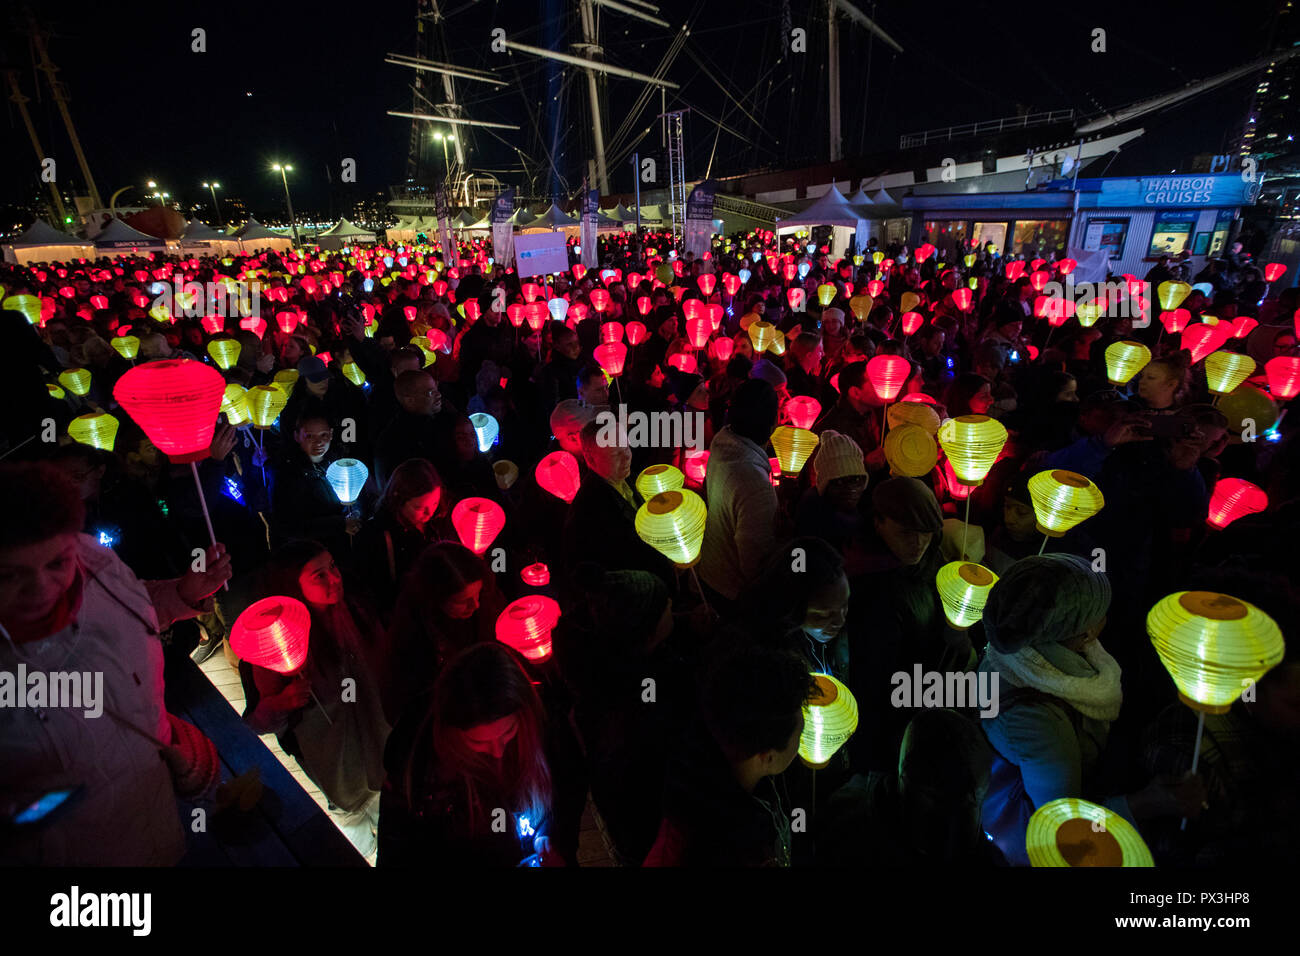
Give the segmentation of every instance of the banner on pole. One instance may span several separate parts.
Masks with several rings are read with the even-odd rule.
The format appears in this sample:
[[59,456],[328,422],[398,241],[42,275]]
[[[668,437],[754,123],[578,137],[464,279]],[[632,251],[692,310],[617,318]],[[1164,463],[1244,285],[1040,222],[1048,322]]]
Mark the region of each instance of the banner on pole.
[[581,263],[588,269],[597,268],[599,263],[597,244],[597,218],[599,214],[599,192],[594,190],[584,190],[581,216],[580,231]]
[[449,203],[445,185],[438,189],[435,198],[435,207],[441,247],[445,264],[448,269],[457,262],[456,245],[452,235],[449,218]]
[[702,259],[705,252],[710,250],[714,227],[713,215],[716,191],[716,180],[706,179],[695,187],[690,194],[686,203],[685,216],[684,253],[693,254],[696,259]]
[[513,243],[513,225],[511,221],[514,213],[515,187],[503,191],[494,199],[490,214],[490,222],[492,237],[494,262],[504,265],[510,264],[514,258]]

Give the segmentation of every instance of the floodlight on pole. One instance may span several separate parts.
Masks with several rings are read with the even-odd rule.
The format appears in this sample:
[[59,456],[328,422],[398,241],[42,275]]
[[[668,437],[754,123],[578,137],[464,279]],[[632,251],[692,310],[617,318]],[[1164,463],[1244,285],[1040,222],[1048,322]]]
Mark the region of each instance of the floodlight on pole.
[[220,188],[219,182],[214,181],[210,183],[204,181],[203,186],[209,188],[212,194],[214,205],[214,209],[217,214],[219,222],[219,228],[224,228],[224,221],[221,215],[215,189]]
[[291,229],[295,247],[299,244],[298,232],[287,181],[287,172],[293,170],[292,165],[275,163],[272,167],[273,170],[281,172],[286,198],[287,206],[291,221]]

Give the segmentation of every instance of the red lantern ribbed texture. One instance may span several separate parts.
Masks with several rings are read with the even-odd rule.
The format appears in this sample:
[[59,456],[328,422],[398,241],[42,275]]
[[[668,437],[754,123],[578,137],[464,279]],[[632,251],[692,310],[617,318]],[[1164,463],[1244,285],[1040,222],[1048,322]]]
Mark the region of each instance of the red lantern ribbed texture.
[[239,658],[257,666],[283,674],[298,672],[305,661],[309,647],[310,614],[302,602],[287,596],[270,596],[257,601],[247,607],[238,617],[231,631],[231,649]]
[[187,359],[170,359],[150,362],[132,367],[118,381],[114,389],[114,397],[146,434],[154,445],[176,463],[194,462],[207,457],[225,389],[225,380],[217,370],[200,362]]
[[1210,502],[1207,521],[1210,526],[1222,530],[1234,521],[1245,516],[1263,511],[1268,507],[1267,493],[1251,482],[1238,478],[1229,477],[1218,480],[1215,485]]
[[877,355],[867,362],[867,375],[876,393],[882,399],[890,403],[896,398],[911,372],[911,363],[901,356],[889,355]]
[[506,520],[505,514],[501,506],[489,499],[478,497],[472,497],[461,500],[452,510],[452,523],[463,545],[479,555],[484,554],[503,528]]

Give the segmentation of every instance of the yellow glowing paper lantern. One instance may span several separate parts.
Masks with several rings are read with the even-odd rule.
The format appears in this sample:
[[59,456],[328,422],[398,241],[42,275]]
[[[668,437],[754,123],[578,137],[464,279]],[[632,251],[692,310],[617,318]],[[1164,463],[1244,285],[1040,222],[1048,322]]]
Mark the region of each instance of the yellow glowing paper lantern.
[[244,387],[232,382],[226,386],[219,411],[225,414],[228,424],[236,426],[244,424],[251,420],[247,391]]
[[51,397],[60,400],[66,399],[66,393],[64,389],[53,383],[47,383],[47,389]]
[[355,362],[347,362],[340,367],[344,377],[359,387],[365,384],[366,380],[364,373]]
[[264,429],[273,425],[288,401],[288,394],[280,387],[263,385],[249,388],[247,392],[247,406],[250,419],[257,428]]
[[1170,594],[1156,603],[1148,614],[1146,625],[1155,650],[1177,686],[1180,699],[1195,710],[1215,714],[1226,713],[1246,689],[1282,660],[1285,647],[1280,629],[1268,615],[1251,604],[1225,594],[1205,591],[1186,591]]
[[977,563],[962,561],[953,561],[942,566],[936,576],[936,585],[946,618],[954,628],[964,630],[981,620],[984,608],[992,588],[999,577],[987,568]]
[[1112,343],[1105,349],[1105,356],[1108,378],[1111,383],[1117,385],[1125,385],[1152,360],[1151,352],[1145,345],[1131,340],[1125,340]]
[[964,256],[963,261],[966,268],[969,268],[973,266],[976,260],[976,254],[971,253]]
[[979,285],[979,279],[973,276],[968,279],[968,287],[972,290],[977,290]]
[[210,355],[220,370],[228,370],[234,367],[238,360],[242,347],[240,341],[233,339],[214,339],[208,343],[207,350]]
[[835,754],[850,738],[858,727],[858,709],[855,698],[846,686],[834,677],[826,674],[815,674],[816,693],[805,704],[805,722],[798,749],[801,760],[810,768],[819,769],[827,766]]
[[57,377],[62,386],[74,395],[80,397],[84,396],[89,392],[92,382],[91,372],[83,368],[73,368],[65,371]]
[[1078,473],[1061,469],[1041,471],[1027,481],[1039,532],[1051,537],[1059,537],[1099,511],[1104,505],[1103,493],[1092,481]]
[[1105,302],[1094,299],[1078,302],[1075,306],[1075,315],[1082,327],[1089,328],[1095,324],[1107,307]]
[[833,284],[821,284],[817,290],[818,300],[821,306],[825,307],[829,306],[836,296],[837,290]]
[[41,323],[41,304],[38,296],[27,294],[20,294],[7,297],[0,304],[0,309],[17,311],[23,314],[32,325],[37,325]]
[[641,539],[679,566],[691,566],[698,560],[707,517],[706,508],[702,499],[692,491],[682,488],[663,492],[653,496],[638,509],[634,527]]
[[986,415],[968,415],[944,420],[938,432],[938,439],[953,470],[954,475],[962,485],[977,486],[981,484],[1001,452],[1008,438],[1008,432],[1000,422]]
[[884,253],[881,251],[876,251],[872,253],[872,260],[875,265],[879,265],[885,257]]
[[872,296],[864,294],[851,297],[849,301],[850,309],[859,321],[866,321],[874,306],[874,300]]
[[905,423],[891,429],[886,436],[883,445],[884,454],[892,475],[906,477],[921,477],[933,470],[937,464],[937,447],[933,434],[919,425]]
[[915,310],[920,301],[920,297],[915,292],[906,292],[901,296],[900,303],[900,311],[904,314]]
[[768,349],[774,341],[776,330],[772,324],[758,319],[750,325],[747,331],[755,354],[760,355]]
[[643,499],[648,500],[657,494],[682,488],[685,483],[685,476],[680,470],[669,464],[658,464],[650,466],[643,470],[636,480],[635,485],[637,491],[642,495]]
[[1031,816],[1026,827],[1026,847],[1031,867],[1154,867],[1153,859],[1149,849],[1131,823],[1118,814],[1102,806],[1077,798],[1062,798],[1042,804]]
[[933,407],[922,402],[898,401],[886,408],[886,416],[889,428],[893,429],[905,424],[917,425],[933,436],[937,434],[941,423],[938,414]]
[[779,356],[784,354],[786,350],[786,338],[784,333],[779,330],[774,330],[772,342],[769,347],[769,351],[773,354]]
[[113,451],[116,436],[120,423],[113,415],[103,412],[80,415],[68,425],[68,434],[76,442],[105,451]]
[[123,358],[129,360],[134,360],[138,354],[140,343],[139,337],[131,335],[118,336],[111,339],[110,343],[117,353]]
[[1191,292],[1192,288],[1189,284],[1179,281],[1168,281],[1160,283],[1157,289],[1157,295],[1162,311],[1172,311],[1178,308]]
[[819,443],[819,436],[810,430],[788,426],[779,426],[772,434],[770,440],[777,457],[783,475],[796,475],[800,473],[804,465]]
[[150,307],[148,314],[156,321],[162,323],[168,323],[172,321],[172,317],[169,306],[164,302],[160,301]]
[[1212,353],[1204,359],[1207,384],[1210,391],[1222,395],[1232,392],[1246,380],[1254,372],[1256,365],[1254,359],[1247,355],[1224,350],[1220,350]]
[[295,369],[284,369],[276,373],[273,377],[273,385],[281,389],[286,396],[291,395],[299,378],[299,372]]

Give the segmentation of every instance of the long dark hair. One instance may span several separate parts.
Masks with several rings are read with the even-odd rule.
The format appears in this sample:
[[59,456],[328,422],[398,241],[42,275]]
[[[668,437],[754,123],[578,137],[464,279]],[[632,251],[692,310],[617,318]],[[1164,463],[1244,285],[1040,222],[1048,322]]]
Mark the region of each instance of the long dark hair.
[[403,462],[395,468],[384,490],[379,509],[401,524],[401,508],[412,499],[426,495],[436,490],[440,492],[438,504],[434,514],[430,520],[440,519],[448,513],[450,505],[444,484],[436,468],[424,458],[414,458]]
[[[470,832],[482,832],[490,826],[495,798],[509,800],[512,810],[525,814],[536,826],[549,811],[551,800],[551,775],[544,748],[545,720],[543,706],[521,662],[511,650],[496,642],[473,645],[448,662],[434,684],[430,705],[416,735],[417,743],[405,768],[402,783],[408,805],[417,806],[419,785],[429,783],[428,772],[436,764],[440,774],[464,788]],[[500,760],[470,749],[465,743],[463,731],[514,715],[519,727]]]

